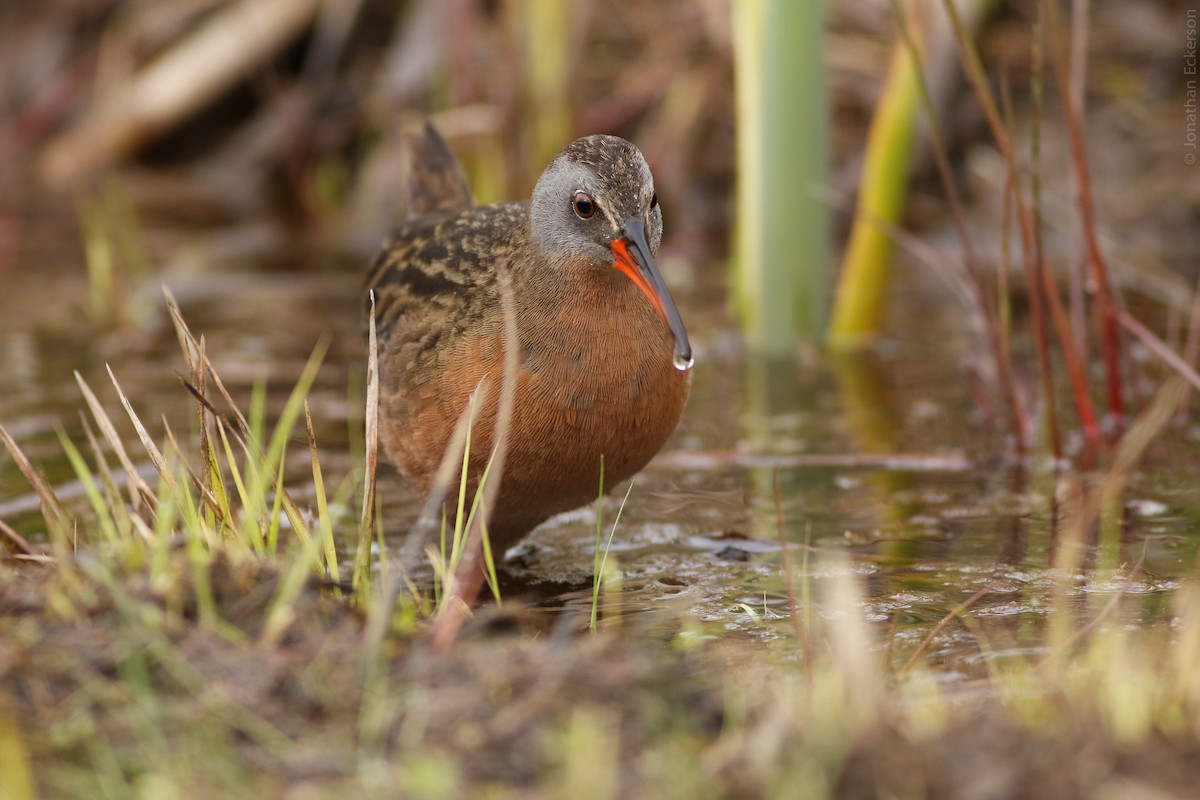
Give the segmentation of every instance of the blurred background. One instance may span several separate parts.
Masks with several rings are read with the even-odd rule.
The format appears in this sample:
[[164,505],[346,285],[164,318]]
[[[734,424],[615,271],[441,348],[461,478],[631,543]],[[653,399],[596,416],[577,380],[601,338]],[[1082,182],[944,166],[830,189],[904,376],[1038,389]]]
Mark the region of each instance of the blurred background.
[[734,138],[729,6],[724,2],[362,2],[173,0],[165,2],[8,2],[0,12],[0,153],[3,231],[0,270],[13,271],[45,259],[29,236],[44,215],[59,215],[62,234],[79,227],[80,203],[109,191],[117,192],[145,235],[148,260],[159,268],[172,257],[169,231],[204,232],[215,260],[247,257],[288,269],[326,269],[340,257],[363,261],[373,255],[389,226],[400,218],[401,130],[430,116],[463,160],[479,202],[525,197],[551,156],[578,134],[605,131],[636,140],[651,162],[665,203],[669,201],[672,248],[696,256],[720,252],[728,225]]
[[[111,284],[92,292],[129,293],[143,270],[171,270],[184,242],[199,260],[292,270],[351,269],[368,259],[399,214],[400,130],[430,116],[463,160],[479,202],[527,197],[536,176],[556,151],[577,135],[609,131],[638,143],[650,161],[667,215],[667,253],[695,263],[720,264],[728,254],[734,197],[736,114],[731,0],[411,0],[166,0],[8,0],[0,10],[0,278],[11,295],[13,274],[80,267],[89,224],[128,233],[115,235]],[[1140,216],[1171,223],[1183,246],[1155,247],[1161,228],[1138,226],[1138,258],[1169,269],[1188,267],[1197,246],[1195,172],[1179,174],[1184,2],[1096,3],[1089,32],[1088,127],[1103,208],[1127,230]],[[826,3],[830,163],[825,202],[833,212],[835,247],[848,227],[868,121],[879,97],[895,35],[891,1]],[[970,152],[986,136],[982,116],[963,85],[952,46],[932,55],[942,126],[968,201],[991,211],[987,152]],[[990,74],[1012,95],[1018,128],[1025,118],[1035,3],[1018,1],[985,5],[978,42]],[[932,169],[919,145],[905,223],[934,228],[946,214]],[[1048,133],[1044,165],[1050,172],[1065,165]],[[127,314],[92,297],[92,315],[120,319]],[[1052,134],[1056,113],[1041,122]]]

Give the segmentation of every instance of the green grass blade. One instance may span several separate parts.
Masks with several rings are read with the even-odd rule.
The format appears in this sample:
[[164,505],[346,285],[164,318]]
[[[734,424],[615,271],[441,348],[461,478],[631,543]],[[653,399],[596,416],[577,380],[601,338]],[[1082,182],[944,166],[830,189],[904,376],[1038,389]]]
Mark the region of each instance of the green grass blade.
[[87,497],[96,515],[102,532],[106,541],[111,544],[118,542],[120,538],[116,523],[92,472],[80,452],[62,429],[58,427],[57,432],[60,443],[85,491]]
[[326,572],[336,581],[339,573],[336,547],[322,469],[319,460],[315,433],[307,399],[305,399],[303,406],[311,460],[314,488],[318,509],[318,525]]
[[598,620],[598,604],[600,585],[602,578],[603,557],[607,555],[601,553],[602,545],[603,525],[604,469],[605,464],[603,455],[601,455],[600,466],[599,488],[596,509],[596,521],[593,560],[593,573],[592,604],[589,627],[594,633]]
[[241,539],[255,552],[261,555],[265,550],[265,543],[260,523],[263,514],[258,513],[264,504],[261,495],[255,496],[249,493],[239,468],[224,424],[218,421],[217,429],[233,483],[242,507]]

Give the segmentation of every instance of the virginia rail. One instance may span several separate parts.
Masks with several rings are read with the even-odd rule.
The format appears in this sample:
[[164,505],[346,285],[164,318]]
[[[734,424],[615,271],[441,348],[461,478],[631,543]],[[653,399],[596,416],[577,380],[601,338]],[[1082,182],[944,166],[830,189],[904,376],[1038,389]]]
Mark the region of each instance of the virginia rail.
[[[454,430],[480,380],[502,380],[504,368],[503,318],[497,264],[508,270],[520,352],[506,460],[488,531],[493,549],[500,554],[549,517],[597,499],[603,456],[604,488],[610,488],[638,472],[661,447],[676,426],[689,393],[692,356],[685,328],[654,260],[662,237],[662,217],[649,168],[637,147],[619,137],[599,135],[578,139],[556,156],[538,180],[531,201],[474,206],[459,165],[442,138],[430,125],[410,137],[409,220],[389,238],[371,268],[367,286],[375,292],[380,364],[380,432],[387,454],[415,492],[426,495]],[[472,493],[489,458],[496,429],[498,389],[492,387],[473,426],[468,473]]]

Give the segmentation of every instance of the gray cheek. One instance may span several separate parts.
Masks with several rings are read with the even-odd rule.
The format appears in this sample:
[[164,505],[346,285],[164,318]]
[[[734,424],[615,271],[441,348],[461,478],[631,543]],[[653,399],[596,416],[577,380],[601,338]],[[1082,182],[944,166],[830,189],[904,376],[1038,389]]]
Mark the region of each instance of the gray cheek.
[[565,241],[566,249],[574,253],[582,254],[597,262],[603,262],[612,258],[611,250],[606,246],[587,236],[581,230],[573,229]]
[[568,217],[558,209],[547,209],[545,203],[540,203],[533,208],[534,216],[532,228],[535,241],[549,261],[556,261],[565,254],[578,251],[587,244],[586,239]]
[[650,243],[652,254],[657,255],[663,235],[663,216],[660,207],[656,207],[650,214]]

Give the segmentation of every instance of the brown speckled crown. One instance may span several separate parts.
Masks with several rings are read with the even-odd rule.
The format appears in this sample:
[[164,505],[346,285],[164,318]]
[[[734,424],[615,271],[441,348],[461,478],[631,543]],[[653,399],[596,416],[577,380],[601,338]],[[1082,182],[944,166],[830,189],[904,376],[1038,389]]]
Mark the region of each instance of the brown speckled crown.
[[653,182],[640,150],[631,143],[618,137],[605,135],[592,135],[574,141],[563,150],[560,156],[572,163],[578,164],[605,178],[615,203],[623,207],[636,207],[639,188]]

